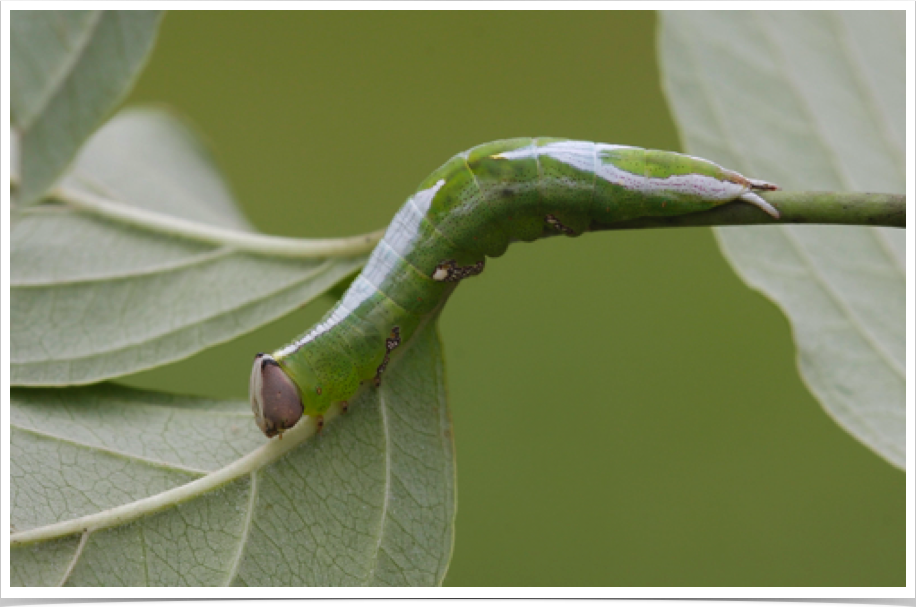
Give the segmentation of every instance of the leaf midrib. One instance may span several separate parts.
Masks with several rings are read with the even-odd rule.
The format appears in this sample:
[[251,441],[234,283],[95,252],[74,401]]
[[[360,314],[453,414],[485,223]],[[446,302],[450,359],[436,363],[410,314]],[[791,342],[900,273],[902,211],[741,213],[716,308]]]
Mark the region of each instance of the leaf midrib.
[[[269,441],[225,466],[194,480],[150,496],[88,515],[10,534],[10,547],[23,546],[85,532],[92,532],[112,527],[125,525],[144,516],[154,513],[207,493],[265,466],[278,459],[316,434],[315,420],[306,417],[297,426],[285,433],[286,439]],[[325,417],[326,423],[339,415],[339,410],[332,409]]]

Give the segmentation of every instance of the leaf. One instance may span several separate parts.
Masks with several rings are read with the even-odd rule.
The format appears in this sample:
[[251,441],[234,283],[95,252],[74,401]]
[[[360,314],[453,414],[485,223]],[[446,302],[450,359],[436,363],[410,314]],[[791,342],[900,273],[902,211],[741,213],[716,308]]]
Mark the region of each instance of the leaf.
[[152,49],[161,15],[160,11],[12,11],[11,16],[10,46],[11,60],[10,72],[11,122],[20,140],[22,153],[20,170],[22,183],[19,195],[22,203],[31,203],[53,184],[73,158],[82,144],[130,88]]
[[[186,227],[269,242],[337,242],[278,239],[251,233],[209,156],[186,127],[169,114],[148,109],[120,113],[87,143],[55,194],[73,197],[73,203],[36,206],[14,210],[11,231],[11,383],[15,385],[67,385],[91,383],[172,362],[255,329],[305,304],[360,267],[366,256],[296,258],[239,251],[237,247],[176,229]],[[101,212],[75,204],[83,197],[100,193],[113,201]],[[159,217],[159,226],[146,220]]]
[[280,440],[266,441],[254,425],[248,404],[144,392],[110,384],[66,389],[13,389],[11,417],[11,585],[129,586],[140,585],[437,585],[443,579],[451,552],[455,507],[453,450],[441,351],[435,324],[429,323],[391,366],[381,389],[367,388],[355,399],[346,415],[329,414],[323,433],[315,435],[315,422],[306,418]]
[[[903,192],[905,185],[904,144],[905,122],[905,12],[817,12],[664,12],[660,39],[664,83],[687,150],[750,176],[775,182],[786,189]],[[715,230],[724,253],[744,280],[777,303],[787,313],[797,343],[801,376],[832,417],[855,437],[897,467],[905,466],[905,231],[867,227],[779,226],[758,228],[723,228]]]

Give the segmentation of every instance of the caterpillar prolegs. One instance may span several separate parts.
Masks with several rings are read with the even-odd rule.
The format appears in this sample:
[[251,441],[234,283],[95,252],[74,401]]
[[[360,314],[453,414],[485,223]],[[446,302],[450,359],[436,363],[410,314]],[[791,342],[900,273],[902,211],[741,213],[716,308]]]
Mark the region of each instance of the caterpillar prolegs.
[[706,160],[677,153],[606,144],[551,138],[505,140],[484,144],[457,155],[431,174],[398,212],[364,268],[335,307],[305,335],[273,353],[256,355],[250,381],[250,399],[258,426],[270,438],[294,426],[303,414],[320,418],[335,403],[348,401],[365,381],[381,385],[392,352],[409,339],[427,316],[435,312],[461,280],[482,273],[486,257],[502,256],[511,242],[530,241],[557,235],[576,236],[609,223],[652,216],[672,216],[702,211],[736,200],[747,202],[778,218],[778,211],[754,192],[777,189],[773,184],[748,178]]

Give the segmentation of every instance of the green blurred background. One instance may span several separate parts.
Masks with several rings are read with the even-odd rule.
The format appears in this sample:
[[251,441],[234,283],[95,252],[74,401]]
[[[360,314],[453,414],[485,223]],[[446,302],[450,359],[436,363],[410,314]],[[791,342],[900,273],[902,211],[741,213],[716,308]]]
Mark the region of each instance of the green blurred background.
[[[517,246],[456,292],[441,321],[456,442],[459,498],[454,556],[445,584],[479,586],[904,586],[905,528],[904,475],[856,442],[829,418],[799,380],[789,325],[775,306],[740,282],[720,254],[709,229],[599,234]],[[383,227],[420,181],[450,156],[479,143],[514,136],[558,136],[676,150],[680,143],[659,84],[655,44],[656,15],[649,12],[235,12],[172,12],[165,18],[154,55],[127,103],[165,103],[191,119],[208,141],[248,217],[263,232],[293,236],[345,236]],[[333,301],[328,296],[256,332],[177,364],[129,378],[131,385],[222,397],[246,398],[251,354],[282,345],[319,318]]]

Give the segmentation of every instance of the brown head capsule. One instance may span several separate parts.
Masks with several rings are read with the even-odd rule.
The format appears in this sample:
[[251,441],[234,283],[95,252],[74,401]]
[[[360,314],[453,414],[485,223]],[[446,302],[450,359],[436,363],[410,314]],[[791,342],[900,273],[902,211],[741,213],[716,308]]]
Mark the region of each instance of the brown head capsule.
[[267,354],[258,354],[255,358],[250,379],[250,401],[257,425],[269,438],[282,433],[296,424],[303,414],[303,406],[297,387],[275,359]]

